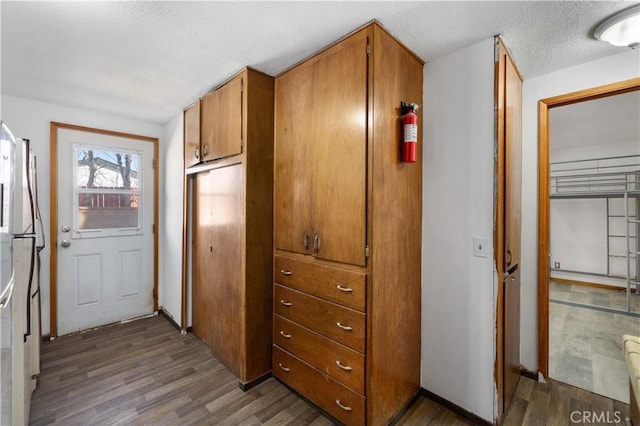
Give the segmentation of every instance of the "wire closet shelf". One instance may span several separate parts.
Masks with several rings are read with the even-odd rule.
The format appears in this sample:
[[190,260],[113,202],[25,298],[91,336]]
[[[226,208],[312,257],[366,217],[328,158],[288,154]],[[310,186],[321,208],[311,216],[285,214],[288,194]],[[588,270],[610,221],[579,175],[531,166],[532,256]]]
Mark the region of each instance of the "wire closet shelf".
[[[615,309],[611,310],[636,316],[640,316],[637,312],[631,312],[631,289],[635,288],[636,295],[640,296],[640,284],[637,275],[639,267],[640,245],[638,241],[640,234],[640,154],[615,156],[566,161],[550,162],[550,170],[549,192],[551,200],[556,199],[603,198],[607,199],[607,252],[609,257],[624,257],[626,264],[626,274],[620,278],[626,278],[627,309],[623,311]],[[624,198],[624,213],[625,231],[624,235],[611,235],[609,229],[609,220],[612,216],[609,212],[609,199]],[[612,256],[609,251],[609,240],[614,237],[624,238],[626,248],[624,256]],[[636,274],[632,273],[632,262],[635,263]],[[606,276],[612,277],[617,275],[611,274],[608,267]],[[591,307],[604,310],[610,310],[590,305],[584,307]],[[561,272],[573,272],[584,273],[579,271],[565,271],[554,269]],[[635,203],[635,208],[630,207],[630,201]],[[592,275],[601,275],[599,274],[586,273]]]

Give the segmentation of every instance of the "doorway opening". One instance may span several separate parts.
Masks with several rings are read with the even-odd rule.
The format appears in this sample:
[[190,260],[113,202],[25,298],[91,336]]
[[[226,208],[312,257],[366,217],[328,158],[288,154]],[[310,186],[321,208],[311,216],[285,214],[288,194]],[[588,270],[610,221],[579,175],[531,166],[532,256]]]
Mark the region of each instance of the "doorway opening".
[[[636,334],[640,326],[640,294],[636,297],[638,260],[638,205],[640,201],[640,153],[637,135],[623,141],[621,114],[590,128],[596,118],[604,120],[614,105],[636,105],[640,87],[640,78],[541,100],[539,106],[539,367],[542,375],[615,399],[628,402],[628,389],[621,345],[622,335],[626,333]],[[637,113],[628,112],[636,124],[629,127],[637,133]]]

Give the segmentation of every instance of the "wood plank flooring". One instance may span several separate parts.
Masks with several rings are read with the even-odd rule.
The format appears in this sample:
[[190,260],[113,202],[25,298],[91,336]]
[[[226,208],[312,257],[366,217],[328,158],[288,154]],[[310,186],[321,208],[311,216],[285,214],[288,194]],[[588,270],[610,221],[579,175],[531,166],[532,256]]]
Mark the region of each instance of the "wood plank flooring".
[[[114,424],[191,425],[332,425],[331,421],[272,377],[245,393],[239,389],[237,379],[211,355],[210,350],[193,334],[182,336],[165,318],[158,316],[69,336],[65,336],[43,344],[41,375],[32,402],[30,425],[110,425]],[[542,384],[523,377],[503,425],[555,425],[570,424],[569,413],[575,409],[620,411],[628,417],[628,406],[557,382]],[[471,421],[424,397],[420,397],[395,424],[402,425],[473,425]]]

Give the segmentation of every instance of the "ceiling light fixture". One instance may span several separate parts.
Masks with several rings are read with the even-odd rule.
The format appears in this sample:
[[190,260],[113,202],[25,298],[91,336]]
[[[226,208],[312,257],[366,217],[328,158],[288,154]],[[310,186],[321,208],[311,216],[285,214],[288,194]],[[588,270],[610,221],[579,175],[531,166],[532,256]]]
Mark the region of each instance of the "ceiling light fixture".
[[640,46],[640,4],[639,4],[622,11],[612,16],[605,20],[597,26],[594,32],[594,37],[599,40],[607,42],[615,46],[627,46],[633,48]]

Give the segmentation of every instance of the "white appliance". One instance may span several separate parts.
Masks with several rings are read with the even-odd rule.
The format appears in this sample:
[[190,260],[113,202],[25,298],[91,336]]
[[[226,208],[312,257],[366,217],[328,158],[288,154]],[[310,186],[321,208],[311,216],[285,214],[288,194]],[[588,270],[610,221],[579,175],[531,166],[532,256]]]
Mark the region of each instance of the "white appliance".
[[0,391],[0,425],[28,425],[31,398],[40,370],[40,349],[41,339],[40,322],[39,255],[44,246],[44,235],[37,202],[37,179],[35,158],[29,148],[29,140],[15,138],[3,122],[1,126],[0,155],[0,197],[2,201],[0,216],[0,357],[1,370]]

